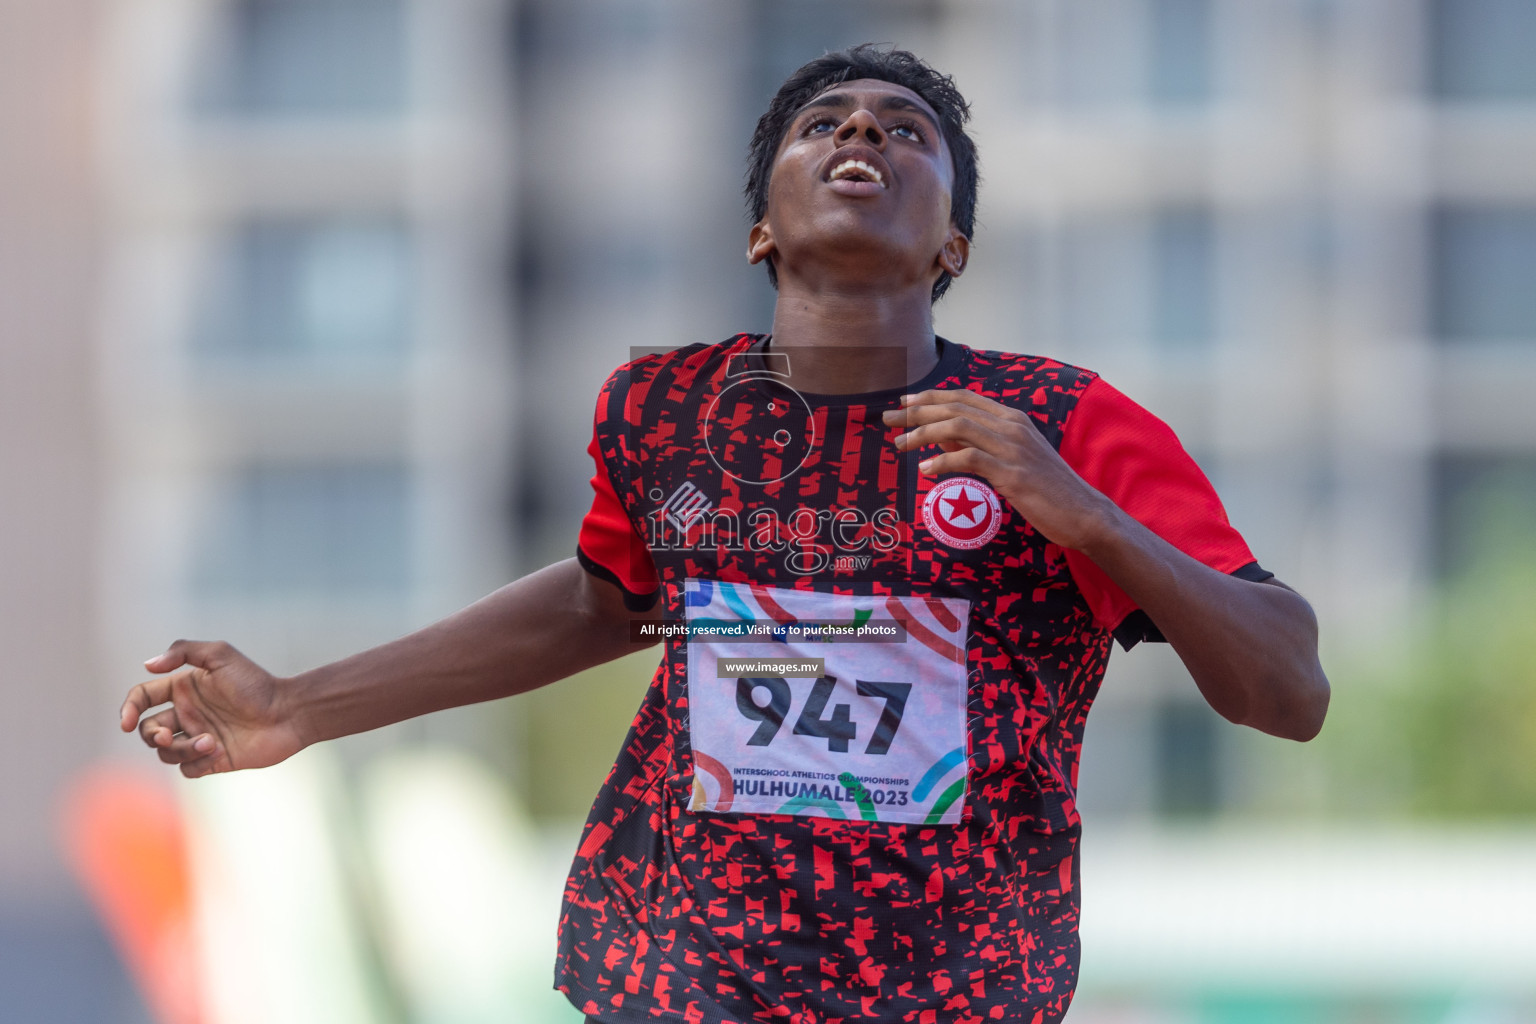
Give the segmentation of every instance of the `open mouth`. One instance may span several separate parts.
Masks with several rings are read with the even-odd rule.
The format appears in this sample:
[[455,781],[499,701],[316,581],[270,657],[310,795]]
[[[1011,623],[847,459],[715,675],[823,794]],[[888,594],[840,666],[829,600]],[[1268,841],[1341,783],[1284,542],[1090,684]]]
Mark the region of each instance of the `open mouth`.
[[874,183],[884,189],[885,186],[882,173],[870,164],[862,160],[856,159],[850,159],[841,162],[834,167],[827,178],[828,182],[841,181],[864,182]]

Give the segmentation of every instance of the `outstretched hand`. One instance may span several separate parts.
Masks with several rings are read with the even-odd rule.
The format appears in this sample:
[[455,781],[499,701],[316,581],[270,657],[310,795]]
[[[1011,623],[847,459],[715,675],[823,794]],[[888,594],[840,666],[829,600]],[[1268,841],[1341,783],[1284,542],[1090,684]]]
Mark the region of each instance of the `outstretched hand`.
[[[136,727],[145,744],[156,750],[162,763],[179,765],[182,774],[189,778],[239,769],[266,767],[284,760],[304,747],[291,710],[285,706],[280,681],[226,643],[181,641],[144,665],[152,673],[169,673],[183,667],[188,670],[143,682],[130,690],[120,712],[120,728],[127,733]],[[168,702],[172,707],[145,716],[146,711]]]

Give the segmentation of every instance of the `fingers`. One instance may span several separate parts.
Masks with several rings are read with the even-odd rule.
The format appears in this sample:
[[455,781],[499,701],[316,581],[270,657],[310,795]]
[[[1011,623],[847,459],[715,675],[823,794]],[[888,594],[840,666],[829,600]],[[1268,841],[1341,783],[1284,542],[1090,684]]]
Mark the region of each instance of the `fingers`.
[[943,420],[967,413],[971,408],[960,403],[942,402],[935,402],[896,410],[886,410],[882,415],[888,425],[911,427]]
[[146,661],[145,668],[149,671],[157,673],[169,672],[184,665],[189,665],[209,670],[213,670],[237,653],[229,644],[221,641],[199,641],[177,640],[164,652]]
[[177,641],[164,652],[144,661],[144,667],[150,672],[167,672],[186,664],[184,652],[177,649],[185,641]]
[[[162,653],[144,662],[146,670],[155,673],[167,673],[184,666],[212,671],[239,654],[225,642],[177,640]],[[132,731],[143,713],[152,707],[172,700],[172,683],[185,677],[179,676],[174,678],[154,679],[132,688],[120,711],[120,729],[125,732]]]
[[[216,731],[215,727],[198,705],[185,694],[179,694],[175,699],[181,733],[193,739],[194,748],[200,753],[206,753],[205,745],[199,747],[198,742],[206,736],[211,740]],[[193,673],[184,673],[173,678],[173,693],[178,688],[178,684],[185,683],[186,687],[191,687],[193,683]]]
[[185,765],[206,761],[211,764],[224,753],[216,738],[209,734],[203,734],[195,737],[177,736],[170,740],[166,745],[157,747],[157,755],[160,761],[167,764]]
[[120,729],[125,732],[132,731],[138,722],[141,715],[150,708],[168,702],[171,698],[171,678],[152,679],[134,686],[130,691],[120,711]]
[[[1027,414],[967,390],[932,390],[913,395],[902,396],[903,408],[884,411],[883,420],[889,426],[918,427],[963,418],[996,434],[1011,434],[1028,422]],[[896,438],[898,449],[909,449],[925,443],[917,439],[917,431],[913,430]]]
[[901,409],[887,411],[886,416],[937,405],[958,405],[980,411],[987,411],[1008,419],[1016,419],[1025,415],[1021,411],[967,389],[946,389],[942,390],[930,390],[914,394],[903,395],[900,399]]
[[946,452],[930,458],[919,463],[919,469],[923,474],[935,476],[948,473],[965,473],[991,480],[998,472],[1001,467],[999,460],[978,448],[966,447],[953,452]]
[[169,745],[176,734],[182,731],[182,727],[174,707],[147,717],[140,722],[138,731],[145,744],[152,747],[163,747]]
[[197,778],[217,772],[228,770],[227,763],[222,760],[222,751],[216,751],[212,754],[181,764],[180,769],[182,775],[187,778]]
[[954,452],[965,446],[979,447],[996,452],[1003,443],[1003,439],[991,428],[995,425],[1006,429],[1006,425],[986,423],[966,411],[957,409],[954,413],[914,427],[894,440],[896,448],[902,452],[937,445],[947,452]]
[[177,764],[217,754],[220,745],[212,733],[195,728],[188,730],[178,715],[176,709],[172,708],[149,717],[140,724],[139,731],[144,742],[156,751],[161,761],[170,764]]
[[984,460],[968,455],[961,459],[933,457],[919,463],[919,471],[929,475],[951,472],[985,473],[987,466],[994,473],[1027,460],[1042,438],[1028,414],[968,390],[931,390],[902,397],[902,408],[884,412],[883,417],[887,425],[911,427],[893,440],[899,452],[935,446],[945,455],[958,456],[973,447],[992,457]]
[[[145,662],[146,670],[157,673],[167,673],[184,666],[191,667],[191,671],[149,680],[132,688],[120,711],[120,726],[125,733],[137,727],[142,739],[164,763],[180,765],[183,775],[193,778],[229,768],[229,758],[191,694],[200,670],[213,671],[239,654],[226,643],[178,640],[163,653]],[[139,720],[150,708],[173,701],[172,707]]]

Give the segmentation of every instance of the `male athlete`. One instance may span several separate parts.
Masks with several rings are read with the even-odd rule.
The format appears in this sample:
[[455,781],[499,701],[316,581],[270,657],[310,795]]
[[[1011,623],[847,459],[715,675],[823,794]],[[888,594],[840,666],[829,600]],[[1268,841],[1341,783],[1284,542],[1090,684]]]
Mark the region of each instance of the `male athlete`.
[[1260,568],[1207,482],[1166,426],[1089,371],[1035,356],[968,347],[934,336],[931,305],[966,268],[978,180],[966,104],[951,82],[908,53],[865,46],[812,61],[783,84],[751,142],[749,261],[765,263],[779,291],[772,332],[637,358],[609,377],[595,411],[593,506],[582,525],[576,557],[546,568],[413,635],[290,679],[274,678],[224,643],[178,642],[146,666],[160,676],[131,690],[121,720],[188,777],[275,764],[310,744],[433,711],[525,692],[665,637],[663,661],[589,818],[566,886],[556,983],[592,1021],[1038,1023],[1059,1020],[1071,998],[1078,966],[1077,766],[1082,730],[1113,640],[1171,642],[1210,705],[1231,721],[1302,741],[1320,730],[1329,696],[1309,604]]

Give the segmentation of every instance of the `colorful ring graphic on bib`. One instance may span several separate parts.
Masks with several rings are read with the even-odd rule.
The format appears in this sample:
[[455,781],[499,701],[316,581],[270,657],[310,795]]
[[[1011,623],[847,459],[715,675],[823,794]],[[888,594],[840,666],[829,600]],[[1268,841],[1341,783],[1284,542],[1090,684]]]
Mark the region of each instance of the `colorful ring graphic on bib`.
[[978,548],[989,542],[997,533],[1001,525],[1002,511],[996,492],[987,484],[973,477],[959,476],[948,478],[936,484],[929,492],[923,504],[922,515],[928,530],[938,539],[950,547],[966,550]]

